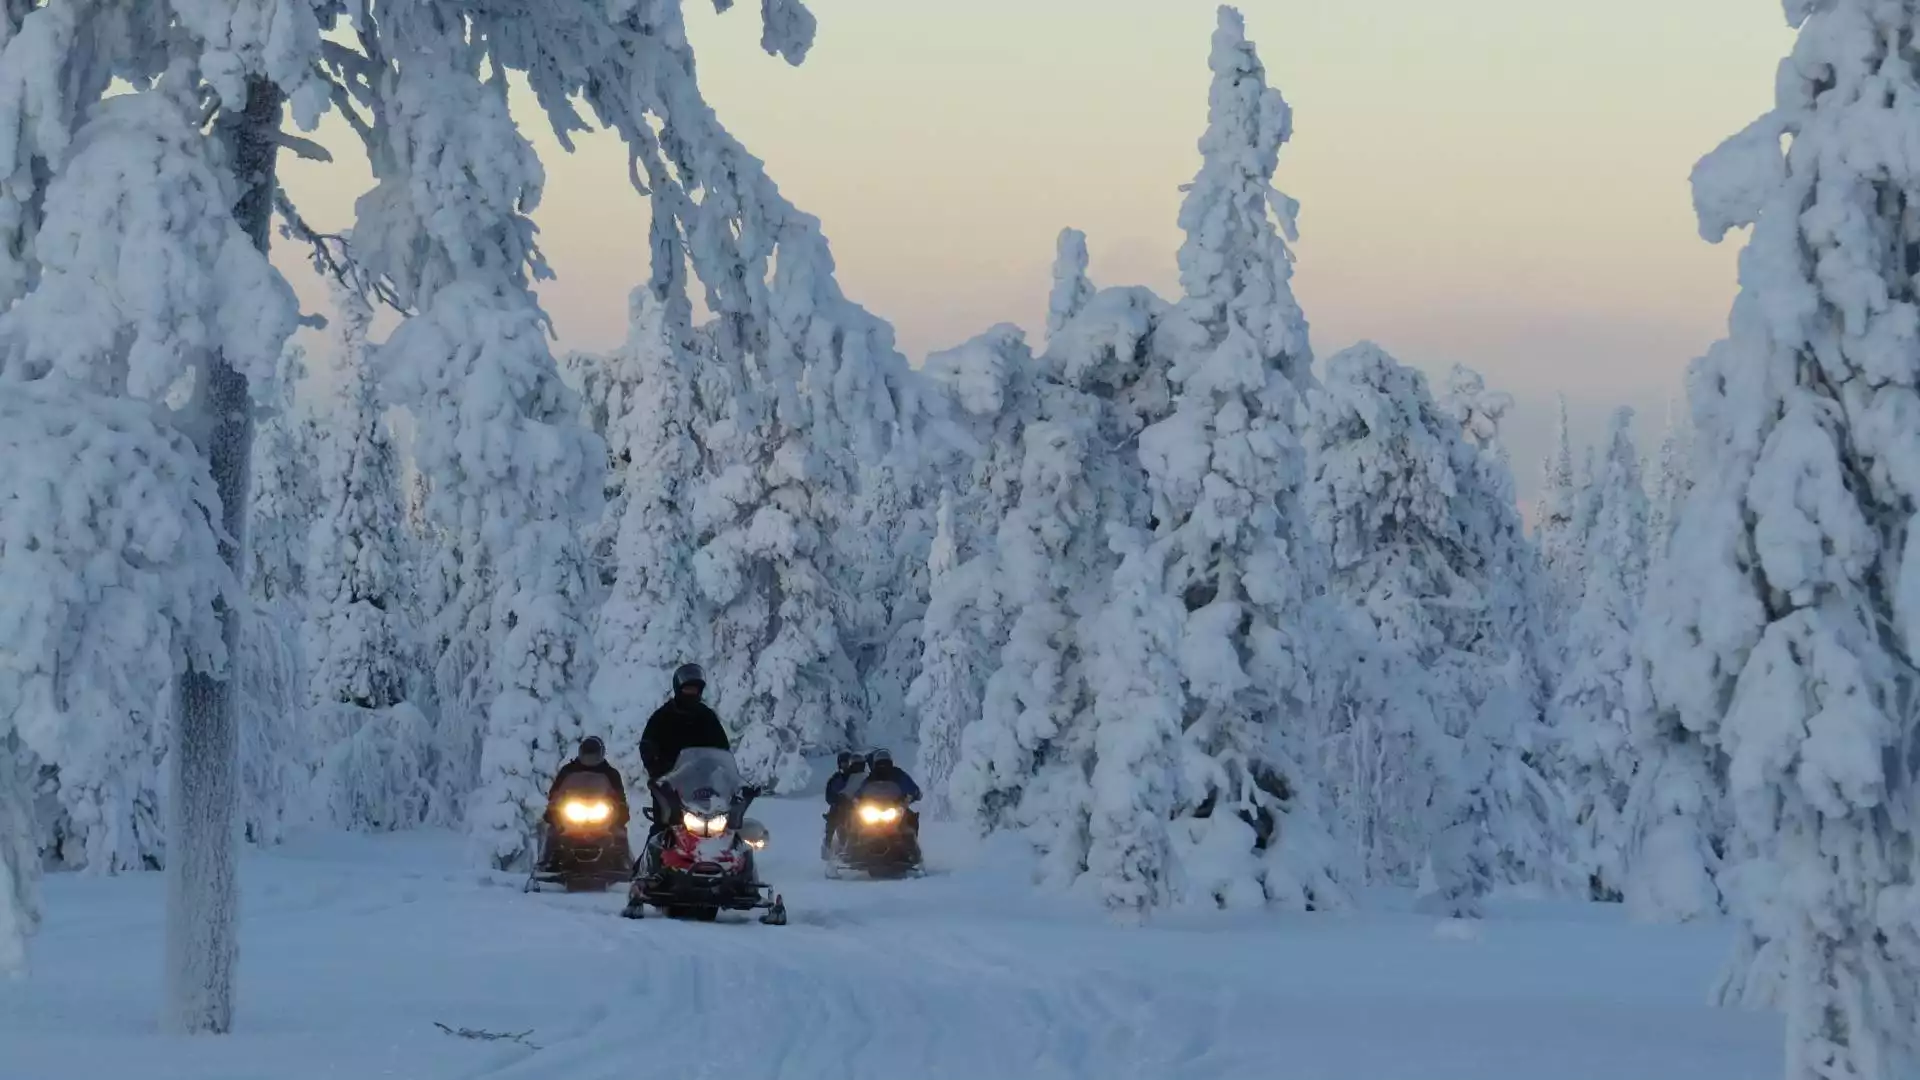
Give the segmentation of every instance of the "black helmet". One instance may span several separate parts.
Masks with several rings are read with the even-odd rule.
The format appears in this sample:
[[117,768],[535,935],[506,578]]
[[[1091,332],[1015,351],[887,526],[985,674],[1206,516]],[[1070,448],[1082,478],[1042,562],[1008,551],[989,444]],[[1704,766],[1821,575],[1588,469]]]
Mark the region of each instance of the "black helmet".
[[589,736],[581,742],[577,757],[588,765],[597,765],[605,760],[605,749],[603,741],[599,737]]
[[703,669],[699,665],[692,663],[687,663],[678,667],[674,672],[672,678],[673,691],[677,696],[686,686],[694,686],[704,691],[706,680]]
[[867,757],[868,764],[873,767],[884,765],[890,766],[894,763],[890,750],[883,748],[872,750]]
[[859,759],[859,755],[851,751],[843,750],[837,754],[837,769],[841,772],[850,772],[854,762]]

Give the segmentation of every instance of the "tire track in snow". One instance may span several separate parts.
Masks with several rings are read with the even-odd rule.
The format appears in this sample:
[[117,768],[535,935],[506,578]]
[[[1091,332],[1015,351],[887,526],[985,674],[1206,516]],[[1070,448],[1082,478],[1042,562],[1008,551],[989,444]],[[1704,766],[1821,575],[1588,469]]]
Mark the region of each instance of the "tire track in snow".
[[[1050,1078],[1137,1076],[1157,1080],[1194,1075],[1220,1033],[1217,1021],[1175,1028],[1187,1036],[1165,1039],[1170,1019],[1154,1012],[1152,984],[1136,979],[1102,979],[1077,965],[1062,970],[953,929],[874,940],[824,927],[684,923],[652,917],[611,930],[645,970],[594,1020],[535,1039],[543,1045],[468,1074],[468,1080],[523,1080],[564,1074],[574,1080],[624,1080],[641,1071],[691,1080],[751,1080],[799,1076],[938,1078],[1002,1074]],[[612,913],[571,904],[541,907],[582,931]]]

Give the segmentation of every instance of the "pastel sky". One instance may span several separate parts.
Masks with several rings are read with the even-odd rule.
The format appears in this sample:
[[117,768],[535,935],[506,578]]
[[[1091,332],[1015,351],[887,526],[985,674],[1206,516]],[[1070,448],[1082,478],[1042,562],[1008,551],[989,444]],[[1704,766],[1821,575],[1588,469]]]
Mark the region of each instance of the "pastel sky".
[[[1251,39],[1295,111],[1295,138],[1282,155],[1278,185],[1302,202],[1297,288],[1319,358],[1364,337],[1431,371],[1466,362],[1520,400],[1508,433],[1524,493],[1546,446],[1555,391],[1569,395],[1578,437],[1594,438],[1613,404],[1639,406],[1645,439],[1655,438],[1684,365],[1720,335],[1735,287],[1737,240],[1715,247],[1697,237],[1687,176],[1699,156],[1768,108],[1775,68],[1792,43],[1777,0],[1242,0]],[[1039,327],[1056,233],[1067,224],[1086,230],[1097,284],[1143,283],[1173,294],[1179,186],[1192,177],[1206,108],[1207,52],[1216,6],[1207,0],[811,0],[822,27],[810,58],[799,69],[759,52],[756,3],[716,17],[706,3],[686,3],[708,99],[796,203],[823,219],[847,293],[893,322],[911,359],[1004,321]],[[624,151],[610,135],[590,139],[571,157],[534,131],[549,173],[541,240],[560,278],[541,292],[565,347],[606,348],[623,335],[627,292],[646,275],[645,206],[626,184]],[[365,171],[293,164],[286,182],[314,218],[342,225]],[[281,259],[315,301],[322,295],[285,248]]]

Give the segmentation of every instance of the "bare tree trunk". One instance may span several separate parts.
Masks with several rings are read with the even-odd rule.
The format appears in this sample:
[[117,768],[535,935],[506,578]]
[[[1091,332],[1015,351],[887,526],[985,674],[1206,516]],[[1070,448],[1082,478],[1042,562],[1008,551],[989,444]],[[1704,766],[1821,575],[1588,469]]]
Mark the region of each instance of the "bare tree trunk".
[[[218,611],[228,664],[220,673],[189,669],[179,680],[171,754],[172,786],[169,812],[163,1026],[175,1033],[226,1033],[233,1022],[238,903],[236,828],[239,793],[235,680],[242,612],[223,604]],[[247,378],[216,354],[201,379],[195,404],[206,423],[206,454],[222,508],[222,558],[238,577],[244,563],[253,424]],[[277,143],[270,137],[279,127],[282,95],[270,81],[250,78],[244,111],[223,111],[216,125],[240,188],[234,211],[237,222],[262,252],[268,248]]]

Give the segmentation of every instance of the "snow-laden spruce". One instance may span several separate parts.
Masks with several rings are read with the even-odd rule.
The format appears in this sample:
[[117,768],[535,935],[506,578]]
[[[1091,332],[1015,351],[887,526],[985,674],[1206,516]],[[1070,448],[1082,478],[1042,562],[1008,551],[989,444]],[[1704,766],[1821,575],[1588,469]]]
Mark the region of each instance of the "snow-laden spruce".
[[[221,506],[222,487],[244,497],[250,427],[245,389],[250,380],[265,396],[296,314],[291,292],[233,218],[234,190],[199,125],[201,108],[190,67],[177,62],[157,88],[96,104],[49,188],[35,246],[41,273],[33,289],[0,320],[0,365],[8,381],[37,383],[7,394],[35,393],[42,438],[72,440],[74,453],[53,460],[89,466],[91,483],[59,478],[76,498],[134,504],[146,497],[170,512],[136,514],[132,533],[105,516],[92,518],[93,540],[69,532],[35,571],[41,592],[110,585],[93,567],[120,562],[152,583],[102,600],[120,608],[109,626],[84,609],[79,626],[51,611],[57,651],[103,657],[88,683],[111,702],[110,716],[57,716],[51,738],[24,729],[36,755],[73,770],[87,806],[125,804],[144,772],[150,737],[115,729],[160,702],[155,686],[177,685],[169,758],[167,1025],[181,1031],[222,1031],[230,1025],[236,944],[233,833],[240,799],[233,654],[239,640],[238,552],[221,549],[216,532],[244,544],[245,504]],[[41,691],[40,719],[77,705],[62,685]],[[27,454],[8,454],[6,491],[31,482]],[[128,482],[120,470],[156,477],[149,485]],[[114,632],[138,633],[143,640],[105,641]],[[45,643],[22,654],[49,655]],[[181,425],[207,445],[194,447]],[[70,561],[88,547],[87,563]],[[157,545],[157,561],[140,544]]]
[[1691,431],[1686,417],[1670,405],[1667,426],[1652,467],[1653,478],[1649,488],[1648,544],[1650,553],[1656,555],[1664,553],[1691,485],[1691,472],[1688,462],[1691,446]]
[[1009,615],[999,605],[999,593],[990,586],[998,570],[994,538],[1018,496],[1022,430],[1037,415],[1036,362],[1020,328],[1002,323],[960,345],[928,356],[924,370],[953,400],[977,447],[957,488],[943,492],[937,512],[936,538],[929,551],[929,605],[922,622],[922,668],[907,691],[909,706],[916,710],[920,779],[938,815],[957,814],[981,826],[977,788],[968,788],[956,802],[949,787],[961,761],[963,731],[980,716],[986,681],[995,668]]
[[1533,537],[1543,569],[1547,603],[1548,632],[1554,644],[1552,665],[1556,671],[1562,664],[1560,652],[1571,612],[1577,608],[1585,578],[1584,536],[1577,524],[1579,503],[1583,495],[1578,489],[1565,396],[1557,397],[1553,448],[1546,461],[1537,507]]
[[1171,849],[1168,823],[1179,809],[1192,803],[1192,777],[1206,768],[1184,736],[1186,698],[1177,659],[1186,611],[1163,587],[1165,554],[1144,532],[1114,525],[1109,542],[1120,561],[1103,604],[1086,618],[1087,679],[1091,686],[1092,771],[1089,777],[1086,875],[1110,910],[1137,916],[1187,894]]
[[1170,544],[1165,588],[1187,607],[1179,657],[1188,697],[1188,736],[1212,762],[1204,782],[1206,815],[1189,817],[1181,842],[1208,868],[1189,885],[1230,905],[1270,901],[1297,907],[1339,902],[1322,847],[1314,844],[1321,787],[1306,738],[1324,694],[1312,683],[1310,606],[1323,575],[1307,539],[1297,495],[1302,469],[1296,426],[1299,386],[1311,378],[1307,324],[1289,287],[1296,204],[1272,187],[1279,149],[1291,134],[1291,109],[1270,86],[1237,11],[1222,6],[1212,42],[1208,127],[1200,142],[1203,162],[1183,201],[1178,221],[1187,235],[1178,255],[1184,297],[1160,328],[1172,357],[1173,412],[1141,433],[1138,453],[1149,478],[1158,536]]
[[605,446],[580,424],[577,400],[561,381],[546,339],[547,323],[530,290],[530,276],[542,269],[527,213],[538,205],[542,167],[508,112],[504,83],[482,81],[475,57],[445,36],[425,13],[413,13],[388,27],[403,58],[385,101],[384,152],[374,163],[383,185],[403,182],[406,200],[363,201],[356,236],[383,235],[391,228],[421,228],[425,258],[377,265],[417,307],[380,349],[396,400],[406,403],[416,422],[413,450],[420,467],[432,480],[430,512],[461,534],[462,592],[450,606],[455,636],[475,635],[452,648],[486,664],[473,705],[485,708],[485,719],[448,713],[459,702],[440,699],[442,725],[471,735],[446,747],[456,762],[478,760],[465,813],[481,854],[497,867],[515,866],[528,855],[528,837],[545,810],[547,781],[584,732],[584,693],[593,663],[586,628],[589,567],[578,529],[598,512]]
[[670,697],[671,671],[690,657],[702,655],[707,640],[702,607],[689,562],[692,546],[688,496],[705,479],[694,431],[697,421],[694,357],[668,321],[666,308],[643,286],[630,295],[630,326],[626,343],[602,362],[607,399],[620,403],[609,410],[608,435],[613,454],[629,463],[621,482],[623,505],[615,526],[613,589],[599,615],[595,630],[602,658],[591,689],[611,761],[627,775],[639,775],[639,741],[649,714]]
[[1095,291],[1087,275],[1089,257],[1084,232],[1067,227],[1058,235],[1046,327],[1048,340],[1062,331],[1087,305]]
[[1654,698],[1681,753],[1701,744],[1723,753],[1733,825],[1721,882],[1748,932],[1726,989],[1731,998],[1772,1002],[1786,1011],[1788,1080],[1909,1076],[1920,1063],[1920,893],[1915,887],[1914,660],[1920,653],[1920,424],[1920,312],[1911,257],[1920,229],[1907,201],[1920,184],[1920,163],[1894,133],[1920,125],[1920,89],[1906,45],[1920,28],[1914,5],[1870,0],[1796,0],[1786,8],[1798,40],[1777,78],[1775,108],[1701,160],[1692,177],[1701,233],[1710,240],[1751,225],[1727,338],[1698,363],[1691,384],[1697,471],[1644,619]]
[[1631,434],[1632,410],[1622,408],[1611,417],[1606,455],[1598,481],[1600,512],[1586,548],[1587,573],[1578,608],[1571,617],[1565,651],[1566,661],[1550,708],[1556,774],[1569,796],[1571,868],[1575,881],[1585,883],[1593,900],[1619,899],[1624,875],[1626,795],[1633,781],[1633,757],[1629,748],[1630,685],[1634,660],[1632,639],[1644,590],[1647,561],[1648,501],[1641,481],[1639,459]]
[[313,524],[318,515],[320,496],[316,464],[326,458],[329,431],[297,406],[295,388],[307,378],[307,357],[303,346],[290,343],[285,349],[276,373],[274,399],[264,408],[257,428],[250,495],[250,525],[245,577],[250,593],[259,601],[304,606],[307,591],[306,570]]
[[1330,358],[1322,385],[1312,395],[1310,515],[1332,561],[1330,592],[1338,617],[1328,666],[1339,678],[1322,753],[1340,814],[1342,843],[1352,846],[1369,881],[1423,885],[1435,905],[1469,915],[1490,885],[1547,877],[1552,823],[1547,793],[1528,752],[1539,717],[1525,632],[1513,624],[1528,617],[1523,594],[1506,582],[1528,572],[1498,454],[1497,424],[1468,437],[1456,417],[1473,413],[1438,405],[1423,378],[1368,342]]
[[[204,514],[214,506],[200,459],[160,402],[216,348],[255,357],[291,328],[291,297],[231,223],[223,187],[205,159],[202,139],[175,103],[156,91],[100,105],[72,148],[73,157],[48,192],[37,247],[42,265],[37,287],[0,321],[0,371],[43,388],[33,429],[64,454],[42,447],[8,454],[6,490],[17,500],[41,482],[61,485],[60,497],[6,515],[24,529],[62,531],[5,545],[5,574],[22,573],[20,595],[44,623],[14,648],[23,669],[54,679],[16,722],[26,748],[58,772],[59,807],[66,818],[59,862],[104,871],[158,866],[163,845],[156,768],[176,665],[187,654],[216,667],[226,662],[220,647],[203,641],[215,597],[230,597],[230,576],[203,561],[218,558]],[[182,267],[162,280],[145,269],[151,264]],[[120,258],[127,248],[152,253],[138,265]],[[58,476],[38,476],[35,462],[58,465]],[[74,509],[95,504],[103,510],[72,517]],[[25,419],[11,435],[26,438]],[[118,406],[129,396],[146,404]]]
[[319,491],[314,466],[327,452],[326,430],[309,413],[295,408],[296,387],[306,376],[304,348],[290,342],[283,351],[269,401],[261,408],[249,488],[248,543],[244,573],[248,607],[237,662],[242,810],[245,838],[254,843],[277,843],[290,819],[304,820],[308,815],[313,757],[313,734],[308,715],[306,624],[306,568],[311,527],[318,514]]
[[320,469],[320,513],[311,530],[307,578],[312,651],[308,682],[310,714],[320,754],[314,788],[319,815],[341,828],[381,830],[415,826],[427,819],[431,793],[429,763],[431,736],[425,715],[410,699],[416,641],[413,592],[407,581],[408,544],[400,499],[398,461],[377,391],[367,333],[373,312],[360,294],[336,284],[334,291],[337,333],[331,439]]
[[1474,865],[1470,795],[1492,770],[1465,734],[1466,703],[1447,626],[1453,610],[1478,605],[1470,571],[1463,573],[1462,531],[1453,506],[1462,484],[1456,468],[1465,451],[1457,430],[1439,412],[1420,373],[1400,365],[1372,343],[1362,343],[1331,357],[1314,395],[1308,431],[1312,482],[1306,490],[1306,507],[1331,561],[1330,595],[1336,606],[1341,675],[1322,750],[1344,843],[1351,845],[1369,882],[1409,884],[1426,875],[1463,908],[1477,891],[1472,878],[1489,870]]
[[960,758],[951,783],[951,797],[985,830],[1021,827],[1040,851],[1042,880],[1067,886],[1084,870],[1087,769],[1091,733],[1083,719],[1089,694],[1077,616],[1102,587],[1104,546],[1101,528],[1113,511],[1104,501],[1097,460],[1098,404],[1087,395],[1043,377],[1037,385],[1036,414],[1023,426],[1018,498],[994,536],[993,606],[1007,617],[1005,636],[984,687],[980,719],[963,731]]
[[953,811],[947,790],[960,755],[961,732],[978,716],[983,691],[985,662],[972,604],[983,593],[978,575],[987,562],[977,559],[961,564],[954,533],[952,492],[943,491],[936,513],[936,531],[928,553],[930,602],[921,624],[923,646],[920,668],[910,685],[905,703],[917,719],[915,771],[934,817],[947,819]]

